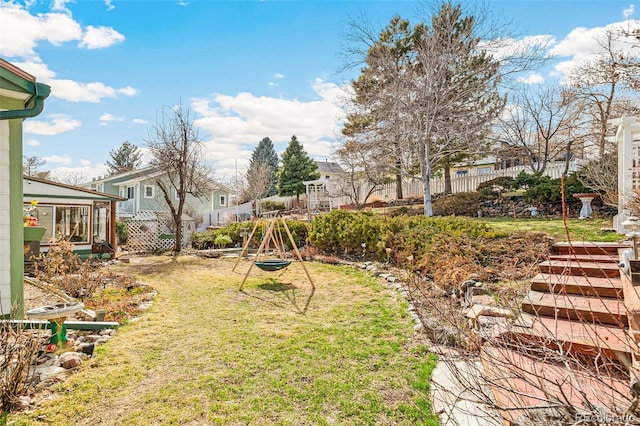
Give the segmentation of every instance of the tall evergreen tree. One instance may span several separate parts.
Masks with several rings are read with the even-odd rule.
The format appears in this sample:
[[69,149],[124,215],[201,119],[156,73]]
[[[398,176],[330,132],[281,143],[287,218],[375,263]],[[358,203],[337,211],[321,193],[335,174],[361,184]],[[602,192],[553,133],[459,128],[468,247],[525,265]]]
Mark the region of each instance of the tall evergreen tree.
[[274,148],[273,143],[269,137],[264,137],[259,143],[252,153],[252,155],[249,168],[247,172],[247,176],[251,176],[258,175],[262,176],[264,173],[263,167],[266,166],[268,171],[268,186],[266,190],[265,196],[271,196],[277,194],[277,186],[278,156]]
[[278,173],[278,195],[296,195],[296,200],[299,201],[299,195],[305,191],[304,181],[318,179],[319,175],[316,171],[317,165],[307,154],[295,135],[293,135],[288,146],[282,155],[282,166]]
[[109,154],[111,157],[112,161],[107,161],[108,171],[110,175],[113,175],[133,170],[141,164],[142,153],[140,153],[139,148],[126,140],[119,148],[111,150]]

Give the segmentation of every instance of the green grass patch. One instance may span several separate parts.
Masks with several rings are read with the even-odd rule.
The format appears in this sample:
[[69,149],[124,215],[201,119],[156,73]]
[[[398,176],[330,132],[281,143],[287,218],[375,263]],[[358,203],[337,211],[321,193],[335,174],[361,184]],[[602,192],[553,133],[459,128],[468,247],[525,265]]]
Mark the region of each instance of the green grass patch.
[[226,424],[279,425],[312,424],[394,425],[437,424],[429,403],[429,378],[436,359],[426,351],[412,348],[412,322],[406,311],[406,302],[376,280],[353,268],[307,263],[316,286],[313,293],[300,265],[294,263],[281,273],[252,272],[241,293],[238,289],[249,262],[241,262],[236,273],[231,272],[233,261],[182,257],[177,260],[157,257],[119,267],[120,272],[133,273],[160,292],[151,310],[126,326],[73,376],[55,389],[55,397],[32,412],[10,414],[9,423],[16,425],[41,424],[44,418],[48,424],[90,424],[101,423],[131,425],[162,424]]
[[488,224],[497,231],[502,232],[513,233],[519,231],[531,231],[544,233],[558,241],[580,241],[613,242],[624,239],[624,235],[613,232],[602,230],[612,227],[612,219],[588,219],[584,220],[576,219],[568,219],[566,226],[562,219],[547,219],[519,218],[515,220],[512,218],[481,218],[476,220]]

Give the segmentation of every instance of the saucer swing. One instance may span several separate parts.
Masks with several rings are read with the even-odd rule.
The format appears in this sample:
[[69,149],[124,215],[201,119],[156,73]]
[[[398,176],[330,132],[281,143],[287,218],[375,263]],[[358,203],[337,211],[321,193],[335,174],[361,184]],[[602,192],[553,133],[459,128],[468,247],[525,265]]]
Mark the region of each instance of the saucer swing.
[[[286,233],[289,242],[295,256],[302,266],[309,281],[315,291],[315,286],[299,252],[296,244],[284,218],[279,211],[272,211],[261,214],[261,218],[266,219],[266,223],[263,224],[261,220],[257,221],[238,258],[233,268],[235,270],[240,260],[248,251],[249,245],[259,226],[263,225],[266,229],[263,234],[261,242],[254,259],[244,277],[239,289],[242,290],[245,283],[254,265],[263,271],[272,272],[287,268],[292,262],[287,256],[282,230]],[[277,259],[269,258],[272,253],[277,254]]]

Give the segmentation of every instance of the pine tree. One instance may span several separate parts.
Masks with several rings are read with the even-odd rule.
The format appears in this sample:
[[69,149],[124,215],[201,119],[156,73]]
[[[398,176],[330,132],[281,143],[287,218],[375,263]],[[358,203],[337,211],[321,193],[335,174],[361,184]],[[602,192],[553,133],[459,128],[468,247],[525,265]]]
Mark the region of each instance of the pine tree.
[[275,150],[272,142],[269,137],[264,137],[259,143],[252,153],[250,164],[247,174],[248,177],[255,176],[261,176],[264,174],[263,167],[266,166],[268,170],[268,186],[265,196],[271,196],[277,194],[277,184],[278,156]]
[[141,162],[142,153],[140,153],[138,147],[125,140],[119,148],[111,150],[109,154],[111,157],[112,161],[107,161],[108,171],[110,175],[113,175],[133,170],[139,166]]
[[302,145],[293,134],[288,146],[282,155],[282,166],[278,173],[278,195],[296,195],[296,200],[299,201],[299,195],[305,192],[305,188],[304,181],[318,179],[319,175],[316,171],[317,167],[316,163],[312,160],[304,150]]

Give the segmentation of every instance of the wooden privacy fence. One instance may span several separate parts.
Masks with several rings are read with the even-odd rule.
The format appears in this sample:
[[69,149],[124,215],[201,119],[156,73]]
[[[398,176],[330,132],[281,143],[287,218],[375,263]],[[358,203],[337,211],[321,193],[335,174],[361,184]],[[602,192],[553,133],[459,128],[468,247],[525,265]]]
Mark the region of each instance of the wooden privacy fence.
[[[515,177],[524,170],[527,173],[532,173],[530,168],[525,166],[517,166],[478,174],[452,175],[451,180],[451,187],[452,193],[471,192],[476,191],[479,184],[499,177]],[[396,183],[392,182],[383,186],[374,192],[367,201],[371,202],[376,200],[389,201],[396,199]],[[424,186],[421,180],[403,181],[403,198],[418,198],[424,196]],[[565,167],[565,162],[549,163],[543,174],[554,179],[562,177]],[[431,193],[436,194],[443,193],[445,186],[444,178],[431,178]],[[341,205],[350,204],[354,201],[347,196],[342,196],[336,195],[331,197],[331,203],[333,208],[337,208]],[[581,163],[576,160],[570,163],[569,172],[576,171]]]

